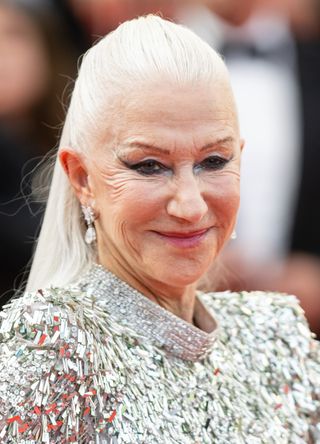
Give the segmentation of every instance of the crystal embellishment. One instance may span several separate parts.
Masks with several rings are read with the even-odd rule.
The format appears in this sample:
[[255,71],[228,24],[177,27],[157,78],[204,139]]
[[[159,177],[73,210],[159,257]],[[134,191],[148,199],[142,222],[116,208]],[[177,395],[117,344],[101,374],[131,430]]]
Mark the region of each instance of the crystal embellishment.
[[82,212],[87,225],[87,229],[85,235],[85,242],[89,245],[96,241],[96,232],[93,223],[95,219],[94,209],[90,206],[81,205]]
[[96,232],[94,227],[92,226],[87,228],[85,235],[85,242],[88,244],[90,244],[96,241]]
[[[156,342],[164,348],[167,352],[185,360],[196,361],[202,359],[210,352],[215,341],[218,329],[215,327],[211,333],[203,331],[191,324],[176,316],[167,310],[156,304],[121,280],[100,265],[94,265],[88,273],[79,284],[83,291],[88,291],[97,298],[97,303],[102,307],[121,324],[129,327],[142,336]],[[216,327],[217,323],[212,316],[204,306],[198,295],[196,303],[212,320],[212,324]]]
[[0,444],[64,444],[68,443],[133,444],[159,444],[168,443],[191,444],[287,444],[318,443],[320,410],[320,349],[309,330],[298,302],[294,297],[260,292],[198,294],[197,300],[201,305],[195,309],[195,323],[204,316],[207,331],[211,330],[209,319],[201,307],[213,313],[220,325],[210,333],[206,333],[176,317],[157,305],[101,267],[94,265],[93,269],[77,282],[67,287],[51,287],[13,299],[0,313]]

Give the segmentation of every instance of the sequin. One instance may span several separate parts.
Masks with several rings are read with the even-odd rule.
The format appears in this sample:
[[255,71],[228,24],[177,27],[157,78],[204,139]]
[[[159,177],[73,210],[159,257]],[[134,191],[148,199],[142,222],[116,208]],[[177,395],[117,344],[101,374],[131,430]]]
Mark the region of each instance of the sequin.
[[164,443],[195,444],[299,444],[320,442],[320,350],[305,322],[302,311],[294,297],[258,292],[198,294],[198,298],[217,321],[218,328],[211,333],[205,333],[161,308],[99,266],[95,266],[79,282],[65,289],[51,288],[13,300],[0,315],[0,443],[34,444],[39,443],[151,444]]

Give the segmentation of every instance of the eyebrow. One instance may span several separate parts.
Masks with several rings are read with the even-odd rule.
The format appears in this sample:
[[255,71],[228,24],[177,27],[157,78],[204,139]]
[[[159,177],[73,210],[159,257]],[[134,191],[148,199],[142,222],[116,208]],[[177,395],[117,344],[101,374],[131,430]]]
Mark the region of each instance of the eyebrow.
[[[130,148],[137,148],[143,150],[159,151],[161,153],[169,155],[170,151],[164,148],[160,147],[150,144],[138,142],[133,142],[127,145]],[[224,138],[216,140],[217,141],[211,142],[210,142],[202,147],[201,146],[200,152],[206,151],[220,145],[224,145],[225,144],[234,142],[234,138],[230,136]]]
[[219,139],[213,142],[210,142],[202,147],[200,150],[201,152],[210,149],[214,148],[221,145],[225,145],[229,143],[233,143],[234,142],[234,138],[231,136],[226,137],[221,139]]

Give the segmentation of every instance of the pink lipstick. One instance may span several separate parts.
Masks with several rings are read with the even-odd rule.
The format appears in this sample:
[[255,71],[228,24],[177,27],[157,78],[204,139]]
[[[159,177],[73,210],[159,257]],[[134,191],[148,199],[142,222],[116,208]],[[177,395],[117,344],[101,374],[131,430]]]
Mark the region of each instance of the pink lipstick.
[[206,229],[190,232],[185,233],[181,232],[154,232],[157,234],[164,240],[168,242],[172,245],[181,248],[192,248],[198,246],[205,237],[209,230],[207,227]]

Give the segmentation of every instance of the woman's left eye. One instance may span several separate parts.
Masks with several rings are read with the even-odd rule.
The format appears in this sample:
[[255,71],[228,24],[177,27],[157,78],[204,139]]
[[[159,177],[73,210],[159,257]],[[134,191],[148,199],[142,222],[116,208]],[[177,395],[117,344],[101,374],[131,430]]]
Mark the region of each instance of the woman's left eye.
[[229,161],[229,159],[227,159],[217,156],[210,156],[202,161],[201,163],[197,165],[197,169],[199,169],[218,170],[222,169]]

